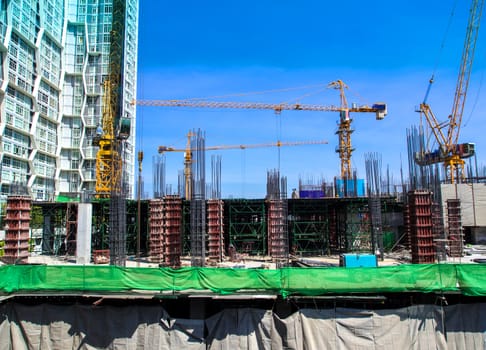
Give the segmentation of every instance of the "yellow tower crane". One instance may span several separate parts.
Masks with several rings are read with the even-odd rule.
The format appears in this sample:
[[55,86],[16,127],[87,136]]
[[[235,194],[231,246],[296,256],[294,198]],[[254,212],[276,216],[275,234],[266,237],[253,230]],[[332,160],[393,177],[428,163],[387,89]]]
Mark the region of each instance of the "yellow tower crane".
[[415,161],[421,165],[428,165],[442,162],[445,170],[446,181],[454,184],[462,181],[464,177],[464,158],[472,157],[475,153],[475,147],[474,143],[468,143],[458,144],[459,136],[472,66],[477,38],[480,24],[484,0],[472,0],[469,16],[462,56],[456,87],[452,111],[447,120],[443,122],[438,121],[427,101],[431,86],[434,80],[432,76],[423,102],[421,103],[419,112],[424,115],[428,125],[435,140],[439,146],[437,150],[432,151],[428,149],[422,151],[415,155]]
[[113,107],[111,103],[112,88],[110,80],[106,79],[103,84],[104,89],[103,100],[102,125],[97,128],[96,134],[93,140],[93,144],[99,147],[96,158],[96,194],[98,198],[109,198],[113,191],[119,191],[121,183],[120,180],[122,165],[121,157],[116,146],[114,126],[114,116]]
[[[352,119],[350,117],[350,112],[344,90],[349,87],[341,80],[337,80],[329,84],[329,87],[337,89],[340,91],[340,121],[337,133],[339,137],[339,144],[336,151],[339,155],[341,162],[341,177],[344,179],[350,179],[352,171],[351,162],[351,155],[354,150],[351,143],[351,134],[353,131],[351,128]],[[379,118],[377,113],[377,120]]]
[[130,119],[121,115],[121,71],[120,62],[122,61],[123,21],[124,12],[122,4],[120,0],[116,0],[117,5],[113,17],[113,29],[110,33],[111,38],[110,43],[109,71],[103,82],[103,91],[101,125],[98,125],[96,132],[93,138],[93,145],[99,147],[96,157],[96,177],[95,190],[97,198],[110,198],[113,193],[121,194],[122,185],[123,161],[121,142],[127,139],[130,135],[131,123]]
[[341,106],[328,106],[312,104],[286,103],[275,104],[273,103],[251,102],[227,102],[192,100],[133,100],[131,104],[142,106],[177,107],[210,108],[243,109],[266,110],[272,110],[276,113],[280,113],[285,110],[298,111],[340,112],[340,123],[338,132],[339,138],[339,146],[337,152],[341,160],[341,178],[351,178],[351,154],[353,150],[351,146],[351,122],[350,113],[375,113],[376,119],[381,120],[387,115],[387,107],[385,103],[376,103],[370,106],[366,105],[358,106],[354,104],[350,107],[348,107],[345,96],[344,91],[347,86],[340,80],[328,84],[329,86],[340,90],[341,102]]
[[93,145],[99,147],[96,157],[96,181],[95,188],[97,198],[109,198],[112,193],[120,193],[122,184],[122,159],[120,145],[121,141],[125,140],[129,137],[130,131],[130,120],[127,118],[119,118],[118,125],[115,130],[115,115],[112,101],[113,97],[113,87],[110,79],[106,79],[103,84],[104,89],[103,100],[102,125],[98,126],[95,136],[93,138]]
[[[191,139],[194,133],[190,132],[187,135],[187,143],[185,149],[180,149],[164,146],[158,146],[158,153],[162,154],[166,152],[184,152],[184,169],[185,191],[185,198],[189,200],[192,196],[192,182],[191,184],[192,174],[191,167],[193,162],[192,158]],[[270,147],[295,146],[304,145],[328,144],[328,142],[324,140],[317,140],[313,141],[306,141],[284,142],[278,141],[274,143],[247,144],[231,145],[208,146],[204,148],[204,151],[222,150],[241,149],[241,150],[257,148]]]

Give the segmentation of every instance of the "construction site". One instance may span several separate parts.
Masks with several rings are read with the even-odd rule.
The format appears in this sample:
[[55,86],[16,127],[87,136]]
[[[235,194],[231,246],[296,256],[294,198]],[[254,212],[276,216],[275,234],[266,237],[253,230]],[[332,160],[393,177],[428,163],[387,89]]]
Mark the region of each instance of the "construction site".
[[[0,348],[138,348],[206,348],[293,349],[410,348],[465,349],[482,348],[486,341],[486,269],[486,168],[478,166],[476,143],[460,141],[460,133],[484,0],[472,0],[451,114],[444,121],[437,118],[427,100],[434,78],[417,110],[423,123],[403,131],[407,149],[407,169],[401,171],[400,180],[392,179],[379,152],[367,152],[364,161],[365,176],[360,177],[353,167],[353,152],[359,145],[352,141],[354,115],[370,114],[378,121],[390,117],[386,100],[361,105],[347,101],[348,83],[336,79],[325,86],[339,92],[338,105],[291,103],[234,102],[195,99],[159,100],[128,98],[123,94],[124,11],[112,13],[107,73],[99,86],[102,100],[99,122],[93,125],[89,146],[95,149],[93,189],[88,186],[81,191],[60,191],[50,200],[35,198],[31,181],[10,181],[0,219]],[[335,113],[339,118],[334,141],[322,140],[207,146],[206,131],[196,127],[186,132],[185,147],[159,146],[152,165],[153,196],[143,197],[143,148],[133,153],[134,125],[125,110],[149,108],[267,110],[279,114],[291,111]],[[335,143],[340,166],[332,180],[301,179],[290,192],[287,178],[279,167],[267,170],[265,198],[223,198],[222,157],[208,152],[239,149],[295,147]],[[166,156],[170,153],[183,154],[182,170],[169,167]],[[125,1],[115,0],[112,6],[125,10]],[[168,173],[177,174],[177,184],[168,183]],[[132,159],[138,172],[133,172],[127,159]]]

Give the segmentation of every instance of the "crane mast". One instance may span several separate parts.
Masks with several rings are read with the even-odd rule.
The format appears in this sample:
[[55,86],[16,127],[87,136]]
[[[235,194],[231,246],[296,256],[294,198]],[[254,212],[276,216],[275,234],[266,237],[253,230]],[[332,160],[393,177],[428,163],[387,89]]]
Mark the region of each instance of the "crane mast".
[[451,113],[448,117],[448,121],[439,122],[431,108],[427,103],[427,99],[433,79],[431,79],[424,101],[420,106],[420,112],[424,115],[428,125],[436,141],[439,146],[438,150],[431,152],[422,152],[415,157],[415,161],[419,164],[426,165],[439,162],[443,162],[446,175],[446,180],[451,183],[456,183],[461,181],[464,177],[464,158],[470,157],[475,154],[474,144],[470,143],[458,144],[464,109],[470,77],[472,69],[475,50],[483,8],[484,0],[472,0],[460,66]]
[[354,150],[351,143],[351,135],[353,131],[351,128],[351,120],[347,100],[344,90],[349,87],[341,80],[337,80],[329,84],[329,87],[339,90],[340,94],[340,120],[338,130],[336,133],[339,137],[339,144],[336,151],[339,155],[341,162],[341,178],[350,180],[352,171],[351,160],[351,155]]
[[121,194],[122,188],[123,157],[122,154],[121,141],[125,140],[129,137],[130,131],[130,119],[121,117],[121,98],[122,72],[121,65],[123,58],[124,26],[125,16],[125,6],[123,0],[114,0],[113,7],[112,29],[110,33],[110,41],[109,68],[108,73],[103,82],[103,102],[102,121],[101,125],[98,129],[93,144],[100,146],[96,158],[96,181],[95,188],[97,198],[109,198],[114,194]]
[[116,142],[114,132],[114,117],[113,106],[111,102],[112,96],[112,83],[107,79],[104,83],[102,125],[97,134],[93,143],[99,146],[96,159],[96,185],[95,189],[98,198],[109,198],[112,192],[119,192],[121,184],[121,159]]
[[[195,135],[191,132],[189,132],[187,136],[187,141],[186,148],[184,156],[184,169],[185,191],[185,198],[188,199],[192,199],[192,156],[191,141],[191,137]],[[161,153],[160,148],[159,149],[159,153]]]

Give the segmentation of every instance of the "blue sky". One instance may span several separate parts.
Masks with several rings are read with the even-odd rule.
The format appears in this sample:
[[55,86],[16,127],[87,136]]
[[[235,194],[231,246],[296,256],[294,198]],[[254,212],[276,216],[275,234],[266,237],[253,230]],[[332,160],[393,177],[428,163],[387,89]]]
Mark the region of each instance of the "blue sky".
[[[180,99],[243,94],[249,92],[289,89],[283,92],[228,97],[219,100],[263,102],[294,102],[339,105],[339,91],[323,88],[330,82],[341,78],[348,86],[347,97],[349,103],[367,104],[386,101],[389,115],[383,120],[377,122],[372,114],[354,114],[352,141],[354,147],[353,164],[360,178],[365,178],[364,155],[368,152],[376,152],[382,155],[383,172],[387,164],[398,182],[401,164],[407,174],[406,128],[419,123],[419,114],[414,112],[424,97],[430,76],[435,73],[435,82],[428,101],[438,118],[444,121],[451,110],[470,3],[454,0],[432,1],[354,1],[338,2],[279,0],[281,1],[140,1],[139,22],[138,99]],[[206,146],[221,145],[267,143],[285,141],[328,140],[329,144],[281,147],[280,151],[275,147],[246,150],[230,150],[207,153],[206,164],[210,163],[211,154],[222,155],[222,197],[264,198],[266,190],[266,172],[279,166],[281,174],[287,177],[289,191],[298,185],[299,178],[331,181],[339,172],[336,128],[339,116],[331,112],[284,112],[279,118],[270,111],[152,107],[137,107],[137,148],[143,149],[145,156],[143,167],[145,191],[152,195],[152,158],[157,155],[157,148],[160,144],[184,149],[187,131],[199,128],[206,132]],[[476,142],[479,164],[484,164],[486,122],[483,116],[485,90],[481,89],[485,67],[486,32],[480,30],[461,132],[460,142]],[[170,153],[166,155],[167,183],[177,187],[177,172],[183,168],[183,153]]]

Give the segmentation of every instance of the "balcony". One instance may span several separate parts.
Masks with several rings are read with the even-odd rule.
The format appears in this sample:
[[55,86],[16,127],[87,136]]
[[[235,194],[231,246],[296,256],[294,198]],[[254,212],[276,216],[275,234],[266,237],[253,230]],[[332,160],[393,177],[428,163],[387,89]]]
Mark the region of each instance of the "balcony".
[[85,159],[95,159],[98,151],[98,148],[96,147],[86,147],[83,151]]

